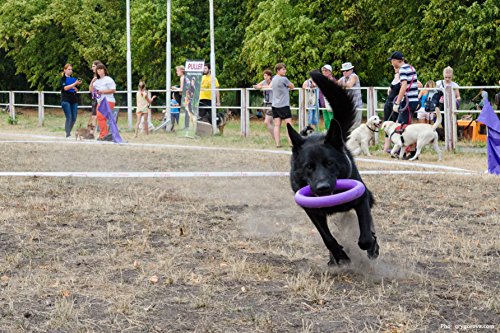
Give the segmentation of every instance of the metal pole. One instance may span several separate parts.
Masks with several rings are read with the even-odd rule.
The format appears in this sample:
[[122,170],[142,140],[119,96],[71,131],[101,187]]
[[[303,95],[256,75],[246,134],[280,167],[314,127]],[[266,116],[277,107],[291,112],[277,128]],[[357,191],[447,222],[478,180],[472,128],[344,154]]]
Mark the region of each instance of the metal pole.
[[211,79],[211,101],[212,99],[211,108],[212,128],[212,132],[215,133],[217,129],[216,118],[216,76],[215,59],[214,36],[214,17],[213,0],[210,0],[210,49],[210,53]]
[[132,81],[131,58],[131,52],[130,21],[130,0],[126,0],[126,19],[127,41],[127,50],[126,54],[127,68],[127,103],[128,121],[128,125],[129,129],[132,129]]
[[171,106],[170,104],[171,96],[171,0],[167,0],[167,31],[166,54],[166,106],[167,114],[170,114],[170,110]]

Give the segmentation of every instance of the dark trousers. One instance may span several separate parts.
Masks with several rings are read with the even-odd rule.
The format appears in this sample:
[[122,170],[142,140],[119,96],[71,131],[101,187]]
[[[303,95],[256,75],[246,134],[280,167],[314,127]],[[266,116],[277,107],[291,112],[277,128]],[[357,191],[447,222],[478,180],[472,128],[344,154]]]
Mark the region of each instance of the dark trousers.
[[62,101],[61,104],[63,110],[65,115],[66,120],[65,123],[65,128],[66,136],[69,137],[71,133],[71,131],[76,121],[77,117],[77,113],[78,103],[71,103],[67,101]]

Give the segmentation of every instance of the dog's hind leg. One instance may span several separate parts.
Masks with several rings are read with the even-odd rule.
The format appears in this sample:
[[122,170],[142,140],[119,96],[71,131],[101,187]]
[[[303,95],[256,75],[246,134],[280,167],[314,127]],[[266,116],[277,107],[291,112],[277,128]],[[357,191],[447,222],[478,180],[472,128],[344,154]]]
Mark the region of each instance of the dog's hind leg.
[[330,250],[330,260],[327,265],[340,265],[345,264],[350,262],[350,260],[346,253],[343,251],[343,247],[338,243],[331,233],[328,226],[327,221],[327,215],[320,212],[316,213],[312,210],[306,209],[305,210],[307,214],[316,227],[322,238],[326,247]]
[[366,250],[370,259],[376,259],[379,255],[379,246],[375,235],[375,231],[371,214],[369,200],[363,200],[360,204],[355,207],[356,214],[357,214],[360,232],[360,236],[358,241],[358,245],[362,250]]
[[439,134],[435,133],[435,137],[433,143],[433,147],[436,152],[438,155],[438,160],[441,161],[442,159],[442,155],[441,151],[439,147],[438,140],[438,135]]

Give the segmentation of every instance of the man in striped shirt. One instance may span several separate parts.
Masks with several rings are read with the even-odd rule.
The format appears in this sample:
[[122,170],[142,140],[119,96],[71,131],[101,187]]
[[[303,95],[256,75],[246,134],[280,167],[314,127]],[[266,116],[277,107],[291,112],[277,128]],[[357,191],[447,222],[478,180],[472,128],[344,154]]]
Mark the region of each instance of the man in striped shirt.
[[398,113],[398,117],[397,122],[401,124],[410,124],[411,122],[413,113],[419,108],[418,97],[418,80],[416,71],[414,67],[404,62],[404,58],[402,53],[396,50],[388,59],[396,71],[399,71],[401,85],[398,96],[396,98],[393,105],[393,111]]

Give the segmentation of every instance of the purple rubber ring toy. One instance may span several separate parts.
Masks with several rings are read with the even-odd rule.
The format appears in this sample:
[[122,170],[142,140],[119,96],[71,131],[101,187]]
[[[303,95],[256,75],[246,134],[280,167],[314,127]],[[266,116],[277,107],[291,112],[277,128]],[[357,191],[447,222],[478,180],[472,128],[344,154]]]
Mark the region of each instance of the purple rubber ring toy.
[[336,183],[336,190],[347,190],[343,192],[325,196],[314,196],[309,185],[306,186],[297,191],[295,195],[295,200],[297,204],[305,208],[319,208],[330,207],[340,205],[356,199],[362,196],[365,191],[365,187],[363,183],[359,181],[351,179],[338,179]]

